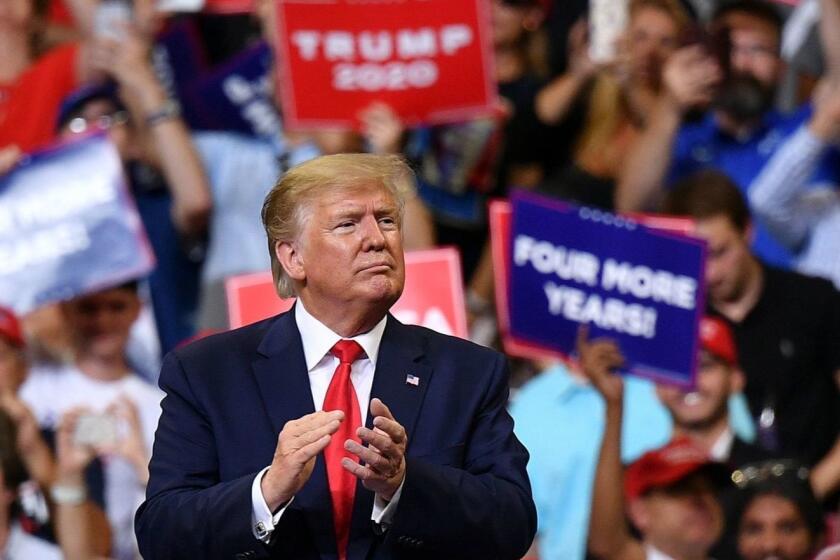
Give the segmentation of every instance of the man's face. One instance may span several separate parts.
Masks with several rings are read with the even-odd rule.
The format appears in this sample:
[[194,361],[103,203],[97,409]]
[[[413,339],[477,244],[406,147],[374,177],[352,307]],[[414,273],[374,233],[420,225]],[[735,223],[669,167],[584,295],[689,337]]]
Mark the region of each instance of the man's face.
[[83,356],[103,358],[115,358],[123,356],[131,328],[140,313],[140,303],[137,294],[128,289],[115,288],[80,297],[65,303],[63,307],[67,326],[73,337],[76,350]]
[[673,550],[682,550],[694,552],[701,550],[706,551],[718,540],[723,528],[723,514],[716,496],[714,487],[708,478],[702,473],[695,473],[667,488],[654,490],[631,505],[631,516],[647,542]]
[[739,554],[746,560],[763,560],[767,559],[790,560],[804,560],[811,557],[814,545],[809,529],[800,511],[792,501],[777,495],[765,494],[754,498],[745,510],[741,519],[737,543]]
[[[399,207],[393,196],[382,186],[374,184],[347,191],[338,190],[325,193],[308,203],[297,240],[289,245],[293,252],[287,272],[302,287],[297,291],[310,311],[317,306],[341,311],[344,306],[360,304],[385,311],[400,297],[404,283],[404,264]],[[278,243],[277,250],[282,253],[282,243]],[[277,257],[284,262],[279,252]]]
[[671,414],[677,426],[693,429],[709,426],[726,416],[729,396],[739,388],[737,382],[738,374],[727,364],[705,351],[701,350],[697,378],[697,385],[694,391],[687,392],[673,386],[661,385],[657,387],[658,396]]
[[752,258],[749,248],[749,232],[739,231],[726,216],[721,215],[697,220],[694,233],[708,242],[705,276],[707,291],[710,301],[714,305],[718,303],[730,303],[738,300],[746,287],[751,273],[750,263]]
[[780,38],[777,30],[770,24],[748,14],[735,12],[726,17],[726,24],[730,30],[730,64],[733,71],[747,74],[753,76],[763,85],[770,88],[774,88],[781,72],[782,62],[780,55]]
[[4,337],[0,335],[0,393],[8,391],[15,394],[22,384],[26,376],[26,362],[22,350],[12,344]]
[[722,85],[716,99],[716,106],[737,123],[747,124],[756,121],[772,108],[776,89],[782,66],[782,62],[779,54],[779,41],[778,32],[769,24],[748,14],[736,12],[729,15],[724,21],[730,30],[730,73]]

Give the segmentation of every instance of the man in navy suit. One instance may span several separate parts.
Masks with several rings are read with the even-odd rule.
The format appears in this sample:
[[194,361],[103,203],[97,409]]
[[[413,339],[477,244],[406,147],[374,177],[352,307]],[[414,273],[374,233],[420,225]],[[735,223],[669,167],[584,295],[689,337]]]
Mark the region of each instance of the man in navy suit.
[[514,559],[525,554],[536,531],[536,516],[526,472],[527,452],[512,433],[512,421],[506,410],[508,372],[505,358],[493,351],[419,327],[402,325],[387,313],[405,284],[401,226],[404,199],[412,190],[412,173],[398,157],[345,154],[321,157],[291,169],[266,197],[263,213],[278,294],[298,297],[295,307],[287,313],[247,327],[201,340],[167,355],[159,382],[166,395],[151,462],[147,499],[137,513],[136,528],[141,551],[147,560],[167,558],[270,558],[323,559],[403,558]]

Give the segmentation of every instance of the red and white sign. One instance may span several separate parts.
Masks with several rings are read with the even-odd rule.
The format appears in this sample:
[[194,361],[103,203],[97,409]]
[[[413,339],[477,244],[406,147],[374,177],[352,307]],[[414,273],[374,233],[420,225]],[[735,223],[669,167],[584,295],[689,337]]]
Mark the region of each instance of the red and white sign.
[[[464,338],[468,337],[459,254],[455,248],[443,248],[434,250],[410,252],[405,254],[406,280],[402,296],[391,309],[391,313],[403,323],[421,325],[439,332]],[[281,299],[277,296],[270,271],[233,277],[227,280],[226,285],[230,327],[236,328],[262,320],[289,309],[295,299]]]
[[280,67],[277,76],[286,125],[290,127],[352,127],[358,123],[358,114],[376,100],[391,106],[406,124],[455,122],[491,113],[498,102],[493,72],[489,3],[485,0],[278,0],[277,50]]
[[[511,204],[505,200],[493,200],[489,207],[489,222],[492,258],[494,265],[495,294],[498,323],[505,352],[510,355],[523,358],[540,360],[549,359],[565,361],[567,357],[558,352],[553,352],[542,346],[531,344],[510,334],[509,300],[510,257]],[[693,230],[693,221],[687,218],[670,216],[636,213],[623,214],[646,226],[685,235],[690,234]]]

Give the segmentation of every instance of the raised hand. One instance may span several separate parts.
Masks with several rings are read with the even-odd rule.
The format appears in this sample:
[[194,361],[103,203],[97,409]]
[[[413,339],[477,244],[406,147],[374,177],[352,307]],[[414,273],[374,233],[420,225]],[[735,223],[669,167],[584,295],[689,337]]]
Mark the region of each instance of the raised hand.
[[364,487],[374,492],[384,499],[390,501],[396,491],[402,483],[405,475],[405,453],[407,438],[405,429],[394,418],[387,406],[378,397],[370,400],[370,412],[373,417],[374,430],[362,427],[357,430],[357,434],[366,447],[350,439],[345,442],[345,449],[360,458],[364,465],[347,458],[342,459],[342,466],[362,481]]
[[588,325],[581,325],[578,330],[577,337],[577,350],[580,369],[607,402],[621,402],[623,395],[623,379],[614,370],[624,364],[624,358],[616,343],[612,340],[606,339],[589,340],[589,332]]
[[312,473],[317,455],[326,448],[332,435],[338,430],[340,423],[344,418],[344,411],[318,411],[286,423],[278,437],[278,441],[272,463],[261,482],[261,491],[270,510],[274,511],[283,504],[289,501],[303,486],[308,480]]
[[699,45],[692,45],[678,50],[669,57],[664,65],[662,78],[667,96],[682,112],[694,107],[708,105],[712,100],[716,87],[721,80],[721,69],[715,60]]

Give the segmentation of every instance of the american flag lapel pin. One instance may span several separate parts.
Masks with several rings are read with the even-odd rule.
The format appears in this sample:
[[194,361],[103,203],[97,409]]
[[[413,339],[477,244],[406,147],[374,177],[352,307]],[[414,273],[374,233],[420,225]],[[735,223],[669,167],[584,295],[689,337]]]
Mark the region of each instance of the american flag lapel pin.
[[405,382],[406,384],[414,386],[419,386],[420,379],[416,376],[411,374],[407,374]]

